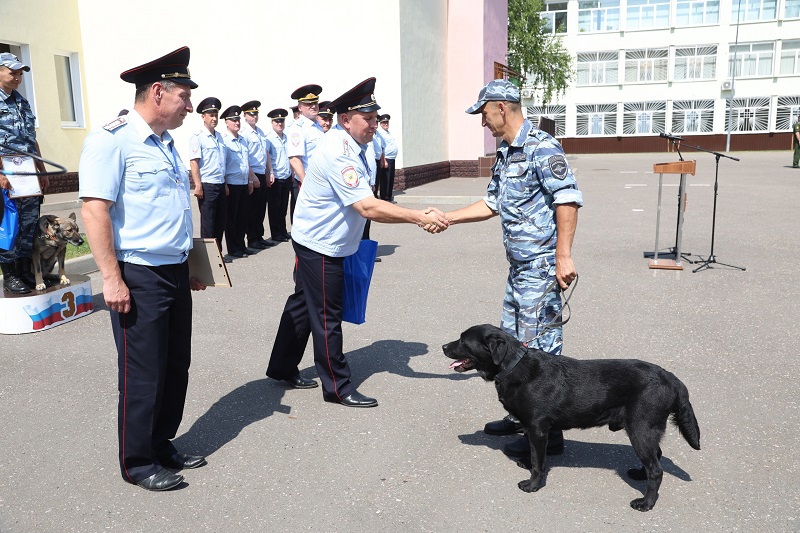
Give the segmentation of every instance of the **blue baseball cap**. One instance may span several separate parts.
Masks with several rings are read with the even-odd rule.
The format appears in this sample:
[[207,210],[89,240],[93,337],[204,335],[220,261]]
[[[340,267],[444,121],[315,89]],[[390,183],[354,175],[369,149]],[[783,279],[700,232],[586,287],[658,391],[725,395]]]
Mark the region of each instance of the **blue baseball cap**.
[[465,111],[469,114],[478,114],[483,106],[490,101],[502,101],[520,103],[520,94],[519,89],[508,81],[503,79],[497,79],[491,81],[480,90],[478,101]]
[[22,70],[29,72],[31,67],[25,65],[19,61],[18,57],[13,54],[9,52],[0,53],[0,65],[4,66],[8,68],[13,71]]

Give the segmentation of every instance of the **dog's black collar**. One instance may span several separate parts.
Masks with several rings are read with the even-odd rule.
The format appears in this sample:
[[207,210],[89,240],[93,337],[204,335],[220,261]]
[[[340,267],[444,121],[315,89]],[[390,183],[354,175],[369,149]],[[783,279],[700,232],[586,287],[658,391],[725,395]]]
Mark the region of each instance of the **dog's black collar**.
[[506,356],[500,363],[501,371],[494,377],[495,381],[502,381],[514,370],[517,365],[527,353],[527,348],[523,343],[518,348],[514,353],[510,361],[506,361],[508,354]]

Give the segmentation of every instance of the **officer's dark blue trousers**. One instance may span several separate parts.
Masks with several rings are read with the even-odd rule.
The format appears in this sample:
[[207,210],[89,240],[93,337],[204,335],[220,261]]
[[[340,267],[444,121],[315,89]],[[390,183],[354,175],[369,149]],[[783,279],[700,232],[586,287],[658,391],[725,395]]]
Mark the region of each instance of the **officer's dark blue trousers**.
[[259,182],[260,186],[252,192],[250,203],[250,217],[248,222],[247,235],[247,240],[248,244],[252,244],[263,238],[265,233],[264,222],[271,190],[267,185],[267,180],[265,174],[254,173]]
[[268,215],[271,237],[274,239],[282,237],[287,235],[286,218],[289,202],[294,180],[291,178],[281,180],[275,180],[271,188],[268,203]]
[[247,185],[228,185],[229,194],[228,198],[227,217],[227,222],[225,232],[226,247],[229,254],[233,252],[240,252],[245,253],[246,249],[245,244],[245,235],[250,217],[250,198]]
[[176,451],[169,440],[174,438],[182,418],[187,388],[191,352],[192,301],[189,285],[188,263],[151,267],[119,262],[123,278],[131,293],[131,310],[126,315],[111,311],[112,328],[118,353],[119,389],[118,426],[120,465],[123,478],[131,482],[138,482],[157,472],[157,455],[170,455]]
[[201,217],[201,238],[215,238],[222,249],[222,240],[227,222],[227,197],[225,191],[225,184],[202,183],[203,193],[203,198],[198,198],[198,205]]
[[343,352],[342,333],[342,310],[343,268],[344,258],[329,257],[292,242],[296,254],[295,281],[295,291],[287,300],[280,322],[266,375],[277,380],[291,378],[296,374],[308,341],[309,334],[313,336],[314,360],[325,398],[334,401],[350,395],[356,390],[350,380],[351,372]]

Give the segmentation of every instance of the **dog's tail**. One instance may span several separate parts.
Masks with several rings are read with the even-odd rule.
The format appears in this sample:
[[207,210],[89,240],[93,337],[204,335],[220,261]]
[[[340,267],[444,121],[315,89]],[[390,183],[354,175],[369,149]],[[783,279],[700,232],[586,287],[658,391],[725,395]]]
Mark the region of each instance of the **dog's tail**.
[[672,417],[672,421],[678,428],[681,434],[691,447],[700,451],[700,429],[694,413],[693,408],[689,400],[689,392],[685,385],[676,378],[677,384],[678,394],[673,405]]

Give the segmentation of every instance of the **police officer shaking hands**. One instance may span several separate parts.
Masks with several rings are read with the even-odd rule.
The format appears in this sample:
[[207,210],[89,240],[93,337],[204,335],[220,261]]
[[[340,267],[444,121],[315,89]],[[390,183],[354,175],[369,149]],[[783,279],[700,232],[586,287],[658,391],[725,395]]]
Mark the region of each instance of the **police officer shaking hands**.
[[319,385],[314,381],[300,376],[298,368],[310,334],[313,338],[315,367],[320,378],[324,400],[350,407],[375,407],[379,402],[358,392],[350,379],[351,374],[348,362],[343,352],[342,325],[343,259],[357,252],[366,220],[388,223],[413,223],[435,234],[449,227],[443,213],[436,209],[412,210],[375,198],[369,182],[374,180],[368,160],[367,149],[378,127],[377,112],[380,108],[374,97],[375,78],[368,78],[334,100],[330,105],[337,112],[337,123],[323,136],[310,159],[297,202],[292,230],[292,242],[297,258],[294,274],[295,290],[286,301],[266,374],[295,388],[313,388]]

